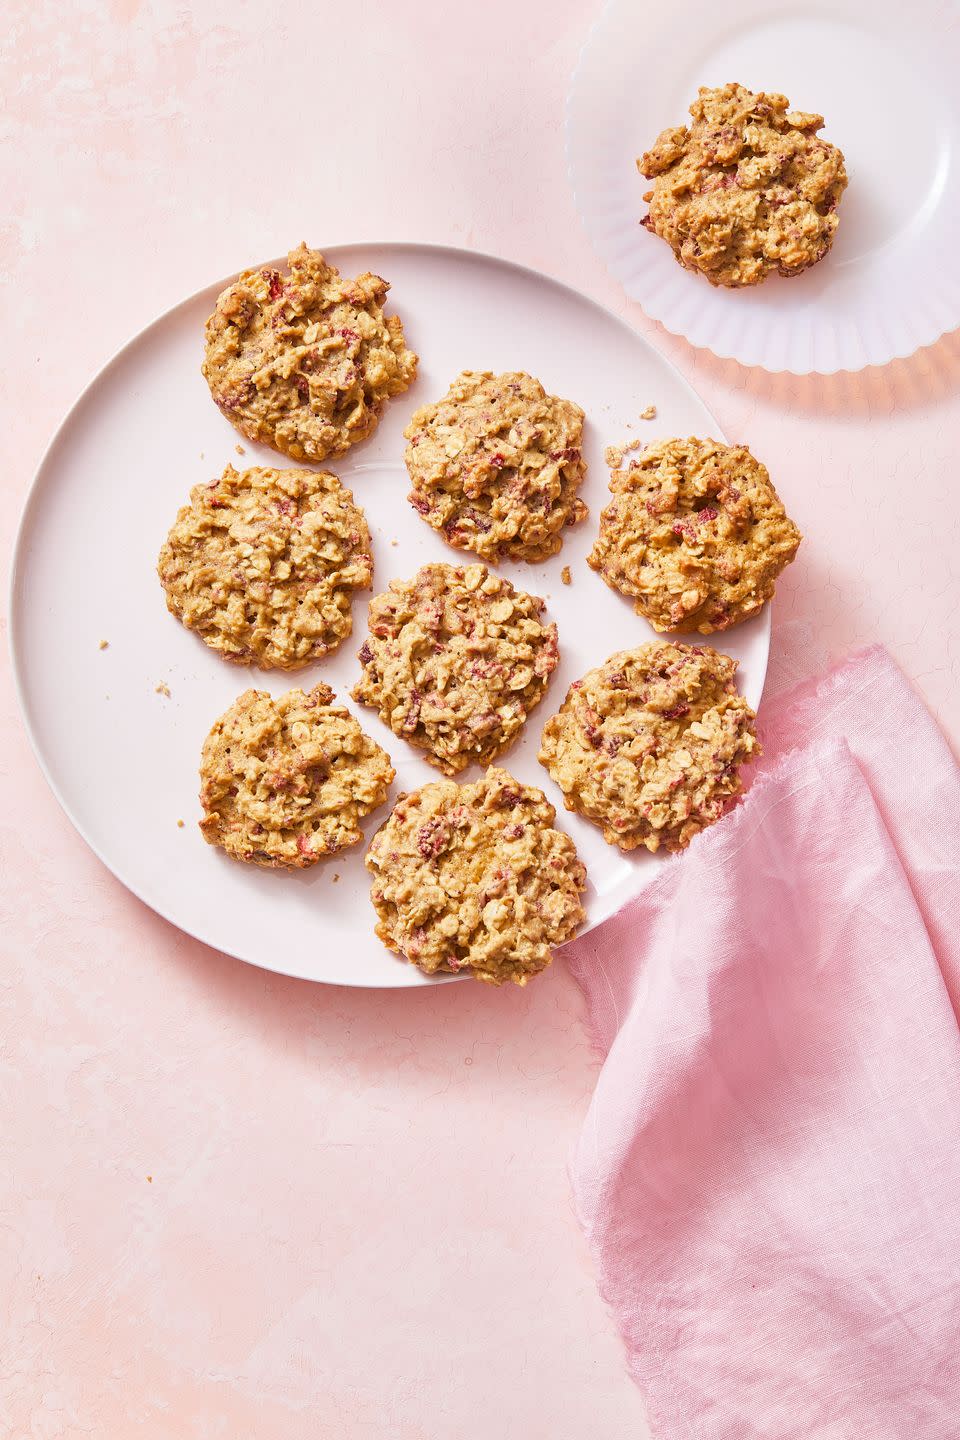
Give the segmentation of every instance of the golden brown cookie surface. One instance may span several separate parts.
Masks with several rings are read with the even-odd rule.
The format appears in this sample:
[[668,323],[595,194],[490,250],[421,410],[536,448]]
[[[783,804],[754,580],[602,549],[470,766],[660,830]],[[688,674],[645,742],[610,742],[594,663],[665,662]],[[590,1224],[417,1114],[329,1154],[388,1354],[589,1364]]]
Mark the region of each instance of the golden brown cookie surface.
[[757,284],[773,272],[793,276],[820,260],[832,245],[838,222],[838,204],[848,181],[842,151],[817,136],[824,122],[820,115],[790,111],[786,97],[773,93],[754,93],[735,83],[715,89],[702,88],[690,108],[691,125],[664,129],[652,148],[637,161],[639,171],[655,183],[648,195],[650,213],[640,222],[669,243],[681,265],[701,273],[715,285],[735,287]]
[[612,500],[601,513],[599,534],[587,561],[611,587],[634,599],[635,609],[659,631],[720,631],[753,615],[773,596],[777,576],[795,556],[802,536],[787,515],[766,470],[745,446],[728,446],[712,440],[692,437],[654,443],[627,467],[611,474]]
[[202,748],[200,800],[206,814],[199,825],[206,841],[219,846],[236,859],[274,868],[303,868],[362,840],[359,821],[384,801],[395,772],[386,753],[367,736],[327,685],[319,684],[306,692],[297,688],[277,697],[252,689],[245,691],[213,726]]
[[597,824],[608,842],[628,851],[642,845],[652,851],[683,849],[695,834],[721,817],[741,789],[739,766],[759,753],[752,709],[734,687],[735,660],[707,648],[657,642],[617,653],[572,685],[562,707],[544,728],[539,758],[564,794],[566,806]]
[[359,652],[364,674],[352,693],[357,701],[372,706],[394,733],[426,752],[426,757],[446,774],[455,774],[471,763],[487,764],[515,738],[531,710],[540,702],[559,657],[556,626],[541,619],[545,603],[478,564],[459,567],[441,563],[423,566],[411,580],[394,580],[387,591],[372,600],[368,614],[369,635]]
[[586,875],[571,838],[551,827],[556,812],[538,788],[521,785],[502,769],[492,768],[474,785],[442,780],[400,797],[390,817],[373,838],[364,862],[373,875],[371,898],[378,916],[377,934],[392,949],[429,974],[468,970],[474,978],[496,984],[511,981],[521,985],[549,965],[553,948],[568,940],[585,917],[580,898]]
[[489,562],[504,559],[537,561],[560,550],[564,527],[580,521],[588,511],[576,493],[585,470],[582,454],[583,411],[572,402],[547,394],[538,380],[519,371],[500,374],[465,371],[454,381],[444,398],[415,412],[404,433],[409,442],[405,457],[412,485],[410,503],[453,547],[471,550]]
[[159,556],[158,571],[170,611],[226,659],[263,668],[295,669],[331,651],[350,633],[352,592],[370,587],[373,567],[370,536],[364,514],[334,474],[297,469],[250,469],[240,474],[229,464],[220,479],[193,488],[189,504],[181,509]]
[[348,281],[318,252],[301,245],[288,256],[288,274],[269,267],[247,271],[221,294],[206,327],[206,352],[202,369],[214,399],[224,415],[249,439],[267,444],[293,458],[317,461],[342,454],[375,430],[385,400],[406,390],[415,378],[418,357],[406,347],[401,319],[382,314],[389,284],[370,272]]

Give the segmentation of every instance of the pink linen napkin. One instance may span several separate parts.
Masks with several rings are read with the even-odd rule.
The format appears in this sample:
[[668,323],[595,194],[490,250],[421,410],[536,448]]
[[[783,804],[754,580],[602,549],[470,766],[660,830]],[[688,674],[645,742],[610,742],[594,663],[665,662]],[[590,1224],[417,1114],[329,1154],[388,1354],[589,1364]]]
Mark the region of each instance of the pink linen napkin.
[[960,771],[933,721],[885,651],[874,649],[762,709],[764,760],[744,804],[665,866],[654,885],[613,921],[564,951],[586,995],[589,1022],[605,1061],[571,1168],[575,1196],[604,1295],[622,1330],[633,1375],[644,1391],[656,1440],[958,1440],[960,1429],[960,945]]

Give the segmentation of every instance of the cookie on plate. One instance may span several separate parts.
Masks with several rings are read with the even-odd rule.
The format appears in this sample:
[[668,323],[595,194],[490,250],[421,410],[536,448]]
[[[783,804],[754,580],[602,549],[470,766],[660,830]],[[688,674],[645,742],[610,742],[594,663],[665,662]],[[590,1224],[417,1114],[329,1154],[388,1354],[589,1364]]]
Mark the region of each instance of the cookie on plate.
[[531,710],[539,703],[559,658],[556,625],[541,619],[545,603],[478,564],[459,567],[436,562],[423,566],[411,580],[394,580],[387,591],[371,600],[368,617],[369,635],[359,653],[364,673],[352,693],[355,700],[374,708],[394,733],[425,752],[426,759],[450,776],[472,763],[487,764],[516,737]]
[[221,478],[192,489],[189,504],[181,509],[160,553],[158,571],[171,612],[227,660],[267,668],[296,669],[332,651],[352,631],[351,602],[354,590],[370,588],[373,570],[370,535],[364,514],[334,474],[298,469],[253,468],[240,473],[228,464]]
[[463,785],[441,780],[399,798],[389,818],[374,836],[364,861],[373,876],[371,899],[378,916],[377,933],[387,946],[428,974],[466,970],[474,978],[494,984],[510,981],[522,985],[550,964],[551,950],[568,940],[585,918],[580,898],[587,875],[570,837],[552,828],[556,811],[538,788],[522,785],[503,769],[491,768],[477,783]]
[[270,267],[246,271],[218,297],[215,311],[206,324],[206,350],[202,370],[216,404],[241,433],[298,460],[319,461],[341,455],[376,429],[385,400],[406,390],[415,378],[418,356],[406,347],[401,319],[382,314],[389,283],[370,272],[349,281],[318,252],[302,244],[288,256],[288,274]]
[[707,648],[656,642],[617,653],[572,685],[560,711],[545,725],[539,758],[565,796],[566,807],[599,825],[606,841],[628,851],[642,845],[651,851],[683,849],[697,832],[721,818],[741,789],[739,766],[759,754],[752,710],[734,686],[737,661]]
[[599,535],[587,560],[609,586],[634,599],[634,607],[657,631],[697,631],[704,634],[725,629],[757,613],[773,595],[778,576],[796,554],[802,535],[787,515],[765,468],[745,446],[728,446],[715,441],[691,437],[654,443],[626,468],[615,470],[609,481],[613,499],[601,513]]
[[704,275],[715,286],[738,287],[757,284],[773,272],[791,277],[822,259],[833,242],[838,222],[838,204],[848,181],[842,151],[816,135],[825,122],[820,115],[789,110],[789,101],[780,93],[754,93],[736,83],[715,89],[702,88],[690,108],[692,125],[667,128],[637,163],[639,171],[655,185],[645,196],[650,210],[640,223],[669,243],[681,265]]
[[576,493],[585,471],[581,448],[584,413],[575,403],[547,394],[538,380],[519,371],[500,374],[464,371],[457,377],[442,400],[417,410],[403,433],[410,442],[405,457],[412,485],[409,502],[453,547],[471,550],[487,561],[545,559],[561,549],[563,528],[581,521],[588,511]]
[[205,813],[199,827],[208,843],[220,846],[235,859],[275,868],[304,868],[362,840],[359,821],[384,801],[395,773],[387,754],[365,734],[348,710],[336,703],[333,690],[319,683],[307,692],[296,688],[276,698],[264,691],[249,689],[237,699],[211,729],[202,750],[200,799]]

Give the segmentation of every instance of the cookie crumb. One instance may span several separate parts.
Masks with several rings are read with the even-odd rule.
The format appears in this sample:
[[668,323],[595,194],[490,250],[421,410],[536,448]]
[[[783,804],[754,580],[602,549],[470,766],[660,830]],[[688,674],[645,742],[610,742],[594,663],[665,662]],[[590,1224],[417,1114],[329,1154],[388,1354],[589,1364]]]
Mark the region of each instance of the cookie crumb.
[[332,880],[334,884],[338,883],[340,879],[340,875],[337,871],[333,875]]
[[397,539],[393,538],[390,542],[392,547],[397,547],[399,543]]
[[239,455],[243,455],[246,453],[245,448],[241,443],[237,443],[235,447],[235,452]]
[[654,405],[649,405],[640,413],[639,418],[642,420],[652,420],[656,418],[657,414],[657,407]]
[[155,686],[155,693],[156,693],[170,699],[171,692],[166,682],[162,681]]
[[109,641],[105,639],[101,639],[99,642],[99,647],[98,647],[100,651],[106,650],[109,646]]
[[561,571],[561,580],[564,585],[569,586],[572,582],[572,575],[569,565],[565,565]]
[[176,823],[178,828],[184,828],[185,823],[183,819],[179,818]]
[[147,1174],[146,1179],[148,1183],[152,1183],[153,1178],[152,1175],[148,1175]]
[[638,436],[628,438],[618,445],[605,447],[604,460],[608,467],[613,470],[619,469],[622,465],[626,454],[640,448],[643,443]]

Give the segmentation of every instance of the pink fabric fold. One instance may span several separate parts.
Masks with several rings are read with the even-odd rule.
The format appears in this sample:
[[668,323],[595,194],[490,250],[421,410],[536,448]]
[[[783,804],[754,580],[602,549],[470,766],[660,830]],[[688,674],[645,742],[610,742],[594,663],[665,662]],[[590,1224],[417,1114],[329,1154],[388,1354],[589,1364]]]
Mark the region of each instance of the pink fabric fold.
[[575,1196],[605,1298],[621,1327],[633,1376],[644,1390],[656,1440],[952,1440],[960,1435],[960,983],[960,771],[934,722],[885,651],[874,649],[762,710],[763,763],[740,808],[664,866],[655,884],[621,915],[565,952],[586,996],[588,1016],[604,1065],[571,1166]]

